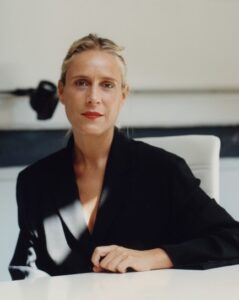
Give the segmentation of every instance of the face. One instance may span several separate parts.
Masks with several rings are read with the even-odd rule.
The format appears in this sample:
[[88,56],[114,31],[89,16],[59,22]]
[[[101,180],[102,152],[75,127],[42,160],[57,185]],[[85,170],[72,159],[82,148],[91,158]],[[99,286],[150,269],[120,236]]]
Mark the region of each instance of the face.
[[58,92],[60,100],[65,106],[66,113],[74,131],[86,135],[99,135],[113,130],[115,124],[120,110],[126,98],[128,92],[127,87],[122,87],[122,66],[120,60],[114,55],[104,51],[96,50],[89,50],[73,56],[69,64],[66,74],[66,79],[65,84],[59,81]]

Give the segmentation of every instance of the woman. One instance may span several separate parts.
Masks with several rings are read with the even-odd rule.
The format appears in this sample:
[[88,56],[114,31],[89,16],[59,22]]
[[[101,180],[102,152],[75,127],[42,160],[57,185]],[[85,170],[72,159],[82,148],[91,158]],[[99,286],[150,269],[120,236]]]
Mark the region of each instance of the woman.
[[19,174],[17,185],[17,193],[20,233],[14,256],[9,267],[13,280],[32,276],[59,275],[95,271],[125,272],[129,270],[141,271],[165,268],[206,268],[239,263],[239,224],[222,208],[199,188],[199,184],[183,160],[175,155],[143,143],[130,140],[120,133],[115,125],[120,110],[128,94],[128,87],[126,81],[126,65],[121,53],[121,48],[111,41],[91,34],[73,43],[62,65],[62,72],[58,87],[59,98],[65,107],[66,114],[72,126],[72,135],[66,148],[51,155],[27,168]]

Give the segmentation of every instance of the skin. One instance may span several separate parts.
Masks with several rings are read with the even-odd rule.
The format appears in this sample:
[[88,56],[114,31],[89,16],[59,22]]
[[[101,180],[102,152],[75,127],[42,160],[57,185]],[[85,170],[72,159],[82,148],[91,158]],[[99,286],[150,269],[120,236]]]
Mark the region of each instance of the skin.
[[[71,124],[75,143],[74,166],[80,198],[89,232],[92,232],[96,218],[105,169],[111,143],[113,138],[114,128],[118,115],[128,95],[128,87],[122,84],[123,69],[122,62],[114,55],[105,51],[99,50],[88,50],[73,56],[67,70],[65,83],[58,82],[58,92],[59,98],[65,107],[66,114]],[[138,271],[142,271],[172,267],[173,265],[166,252],[161,248],[142,251],[134,250],[115,245],[96,247],[92,255],[93,271],[98,272],[107,271],[124,273],[129,268]],[[101,117],[93,118],[86,117],[85,113],[91,111],[99,113]]]

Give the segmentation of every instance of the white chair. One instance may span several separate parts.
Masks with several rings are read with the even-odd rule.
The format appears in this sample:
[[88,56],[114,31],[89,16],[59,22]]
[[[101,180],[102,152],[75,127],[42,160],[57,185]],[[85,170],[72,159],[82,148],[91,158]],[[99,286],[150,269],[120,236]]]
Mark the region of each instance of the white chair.
[[219,202],[219,163],[220,141],[218,137],[211,135],[183,135],[179,136],[159,137],[154,137],[138,138],[138,139],[154,146],[162,148],[179,156],[185,159],[185,160],[191,169],[194,175],[201,180],[201,188],[212,198]]

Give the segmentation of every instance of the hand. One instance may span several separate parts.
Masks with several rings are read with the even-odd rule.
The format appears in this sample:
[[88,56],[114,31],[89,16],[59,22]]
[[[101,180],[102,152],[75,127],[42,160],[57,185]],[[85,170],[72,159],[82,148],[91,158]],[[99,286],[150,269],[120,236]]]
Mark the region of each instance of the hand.
[[105,246],[97,247],[94,251],[92,256],[93,270],[95,272],[109,271],[114,272],[118,272],[122,273],[127,272],[127,269],[130,268],[136,271],[146,271],[155,269],[170,268],[174,265],[173,264],[166,252],[160,248],[142,251],[130,249],[115,245],[111,245],[109,246]]

